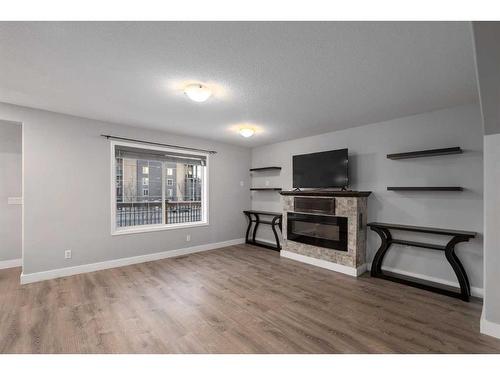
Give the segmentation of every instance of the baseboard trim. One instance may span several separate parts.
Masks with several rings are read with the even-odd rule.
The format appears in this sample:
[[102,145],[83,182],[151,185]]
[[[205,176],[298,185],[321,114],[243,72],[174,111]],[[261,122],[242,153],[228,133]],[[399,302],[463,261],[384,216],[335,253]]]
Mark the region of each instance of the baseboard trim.
[[18,267],[22,266],[22,259],[20,258],[18,259],[12,259],[10,260],[0,261],[0,269],[6,269],[11,268]]
[[[432,282],[446,285],[458,288],[460,287],[458,282],[455,282],[444,279],[434,277],[422,274],[410,272],[403,270],[395,268],[389,267],[382,267],[382,270],[384,270],[395,273],[410,277],[416,278]],[[483,298],[484,294],[483,288],[480,288],[471,286],[471,295],[479,298]],[[371,269],[371,264],[367,264],[367,270],[370,271]]]
[[366,264],[363,265],[357,268],[350,267],[319,259],[299,254],[285,250],[280,250],[280,256],[301,262],[309,264],[315,266],[327,269],[356,277],[362,274],[366,271]]
[[167,251],[125,258],[116,259],[107,261],[51,270],[26,274],[22,273],[20,279],[21,284],[26,284],[46,280],[64,277],[107,269],[142,263],[152,261],[184,255],[221,248],[234,245],[242,244],[246,241],[242,238],[232,240],[190,247]]
[[488,335],[500,339],[500,324],[489,321],[485,319],[484,314],[484,307],[483,310],[480,321],[480,333]]

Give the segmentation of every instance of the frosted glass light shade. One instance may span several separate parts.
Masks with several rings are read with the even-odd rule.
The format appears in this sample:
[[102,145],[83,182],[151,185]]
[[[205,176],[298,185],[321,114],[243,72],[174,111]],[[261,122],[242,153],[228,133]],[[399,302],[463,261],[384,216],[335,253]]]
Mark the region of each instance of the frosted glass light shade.
[[211,95],[212,94],[211,90],[207,87],[201,84],[195,83],[197,84],[191,84],[186,86],[184,90],[184,92],[188,98],[196,102],[203,102],[207,100]]
[[246,138],[253,136],[255,132],[254,129],[250,128],[241,128],[239,131],[240,135]]

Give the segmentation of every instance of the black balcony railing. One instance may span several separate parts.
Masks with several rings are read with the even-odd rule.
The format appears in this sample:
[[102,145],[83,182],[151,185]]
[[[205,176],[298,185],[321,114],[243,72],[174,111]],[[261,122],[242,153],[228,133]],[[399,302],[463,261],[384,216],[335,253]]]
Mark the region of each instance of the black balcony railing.
[[[170,201],[166,200],[165,205],[166,215],[163,215],[161,202],[117,202],[116,223],[117,227],[125,227],[141,225],[166,224],[171,224],[197,222],[202,220],[201,209],[201,201]],[[164,221],[164,216],[167,219]]]

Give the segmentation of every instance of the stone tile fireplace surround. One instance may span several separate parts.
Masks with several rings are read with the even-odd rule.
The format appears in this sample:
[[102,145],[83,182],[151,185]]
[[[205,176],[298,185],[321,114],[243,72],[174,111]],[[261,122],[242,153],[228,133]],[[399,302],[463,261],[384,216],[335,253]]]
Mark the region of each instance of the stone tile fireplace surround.
[[[354,276],[358,276],[366,271],[366,242],[367,198],[372,192],[315,190],[313,191],[281,191],[282,198],[283,220],[283,244],[281,252],[281,256]],[[339,249],[318,246],[307,243],[292,241],[287,238],[288,226],[287,213],[303,213],[311,215],[320,215],[342,217],[347,217],[347,252]],[[328,212],[306,212],[302,207],[295,210],[295,197],[300,197],[302,203],[304,198],[311,199],[311,206],[318,206],[317,201],[330,202],[326,206],[334,207],[334,211]]]

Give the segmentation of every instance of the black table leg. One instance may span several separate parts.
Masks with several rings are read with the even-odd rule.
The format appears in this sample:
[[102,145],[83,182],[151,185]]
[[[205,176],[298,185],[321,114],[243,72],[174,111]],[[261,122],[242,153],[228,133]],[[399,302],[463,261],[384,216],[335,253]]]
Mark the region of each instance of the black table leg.
[[451,239],[446,246],[445,253],[446,258],[452,267],[456,275],[459,282],[461,299],[465,301],[469,301],[471,293],[470,290],[470,284],[467,275],[463,266],[455,252],[455,244],[462,242],[467,242],[469,239],[465,237],[456,236]]
[[245,211],[245,214],[248,218],[249,219],[248,226],[246,231],[245,242],[248,243],[250,242],[249,237],[250,232],[252,225],[252,218],[250,213],[246,213]]
[[280,222],[280,218],[279,217],[275,217],[272,219],[272,223],[271,225],[273,233],[275,237],[276,243],[276,249],[279,250],[281,249],[280,240],[279,242],[279,237],[276,230],[275,225],[277,225],[277,221]]
[[258,227],[260,223],[260,219],[259,215],[254,213],[255,219],[255,223],[253,233],[252,240],[255,244],[256,240],[256,236]]
[[379,235],[381,239],[381,243],[380,247],[374,257],[371,268],[371,275],[376,276],[382,274],[382,268],[381,270],[383,260],[385,255],[389,248],[391,244],[392,237],[389,231],[383,228],[371,227],[371,229]]

